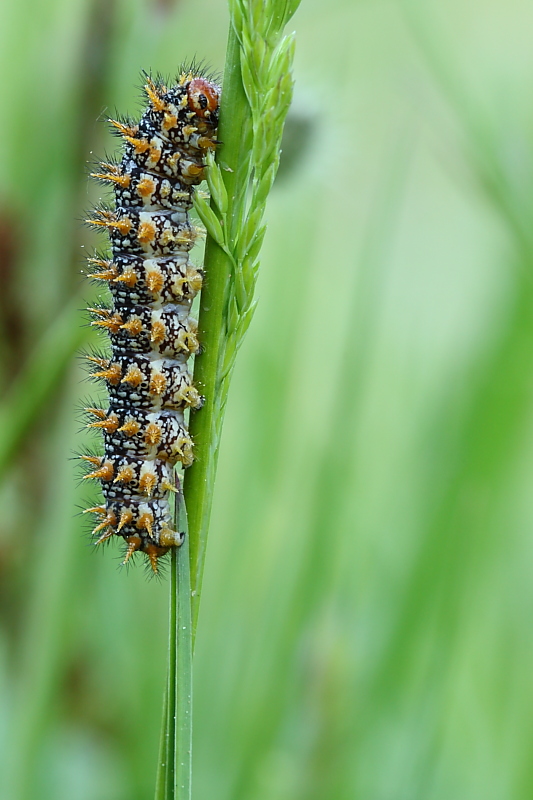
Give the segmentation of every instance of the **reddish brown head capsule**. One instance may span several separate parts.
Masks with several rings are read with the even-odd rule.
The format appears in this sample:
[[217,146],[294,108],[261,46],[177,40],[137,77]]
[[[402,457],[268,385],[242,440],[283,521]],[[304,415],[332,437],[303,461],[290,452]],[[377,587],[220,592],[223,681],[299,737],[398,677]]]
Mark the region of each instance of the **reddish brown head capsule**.
[[212,83],[202,78],[196,78],[190,81],[187,89],[188,99],[188,103],[190,110],[195,112],[198,117],[215,122],[217,122],[220,91],[219,87]]

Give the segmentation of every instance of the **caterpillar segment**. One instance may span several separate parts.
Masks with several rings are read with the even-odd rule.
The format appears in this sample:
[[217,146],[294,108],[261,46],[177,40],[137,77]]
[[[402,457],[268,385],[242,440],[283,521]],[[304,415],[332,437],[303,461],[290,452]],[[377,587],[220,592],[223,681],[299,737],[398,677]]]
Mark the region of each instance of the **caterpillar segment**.
[[193,384],[187,361],[200,350],[196,321],[191,315],[191,304],[202,287],[203,271],[190,262],[190,250],[203,232],[192,224],[189,217],[195,188],[205,177],[205,154],[216,147],[220,88],[212,81],[193,71],[185,71],[171,88],[147,76],[144,89],[148,104],[138,123],[110,119],[111,125],[124,144],[121,161],[101,163],[91,177],[113,190],[114,201],[111,206],[98,205],[87,222],[108,235],[111,253],[89,259],[88,277],[109,291],[112,303],[88,309],[92,325],[109,338],[111,355],[88,354],[91,377],[105,385],[109,403],[84,408],[87,427],[103,436],[103,455],[82,455],[88,469],[84,479],[100,483],[104,501],[86,510],[95,517],[93,533],[97,545],[115,536],[125,540],[124,564],[138,552],[143,552],[154,572],[158,570],[158,559],[183,541],[183,534],[173,529],[172,495],[180,496],[180,485],[173,471],[176,464],[186,468],[193,463],[193,444],[187,428],[186,411],[200,409],[204,400]]

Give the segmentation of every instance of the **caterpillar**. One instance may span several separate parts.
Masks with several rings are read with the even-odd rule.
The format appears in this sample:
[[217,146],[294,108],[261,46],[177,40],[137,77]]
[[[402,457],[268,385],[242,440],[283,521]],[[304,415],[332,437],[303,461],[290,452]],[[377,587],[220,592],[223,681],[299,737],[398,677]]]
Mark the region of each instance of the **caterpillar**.
[[114,204],[97,206],[87,223],[109,235],[110,255],[90,257],[91,270],[88,277],[109,288],[112,302],[90,308],[91,324],[106,333],[111,353],[88,353],[91,377],[106,384],[108,405],[87,407],[88,427],[103,433],[103,456],[88,452],[80,457],[90,466],[83,478],[100,482],[104,501],[84,511],[98,518],[92,533],[98,545],[114,536],[122,537],[126,546],[123,565],[138,551],[145,554],[154,573],[158,571],[158,559],[183,541],[183,534],[173,529],[170,492],[181,493],[173,468],[179,462],[185,469],[193,462],[193,448],[184,412],[201,408],[204,400],[194,385],[186,362],[200,350],[196,322],[190,315],[192,300],[201,289],[203,273],[188,260],[190,251],[201,232],[189,220],[195,188],[204,178],[206,152],[216,147],[220,86],[194,66],[182,70],[175,84],[168,89],[163,80],[145,75],[144,93],[148,104],[137,124],[129,120],[108,120],[123,142],[122,160],[103,162],[91,176],[114,190]]

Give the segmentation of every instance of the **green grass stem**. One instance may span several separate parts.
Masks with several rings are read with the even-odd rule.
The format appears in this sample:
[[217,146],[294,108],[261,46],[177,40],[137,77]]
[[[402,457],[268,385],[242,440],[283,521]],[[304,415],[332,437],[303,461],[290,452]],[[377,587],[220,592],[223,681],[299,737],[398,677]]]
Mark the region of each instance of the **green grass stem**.
[[277,173],[284,122],[292,97],[292,68],[294,41],[292,37],[283,37],[283,27],[296,9],[299,1],[270,0],[264,4],[252,0],[231,0],[230,5],[231,16],[218,135],[222,144],[215,159],[208,159],[207,178],[211,195],[211,207],[197,194],[194,206],[209,234],[205,258],[206,280],[201,299],[199,330],[205,353],[195,361],[195,381],[206,397],[206,406],[191,420],[191,432],[196,446],[196,462],[186,474],[184,491],[189,511],[193,621],[193,637],[197,621],[220,438],[230,382],[236,357],[255,310],[254,292],[259,264],[258,258],[266,228],[263,221],[266,200]]
[[[230,256],[209,236],[206,247],[205,262],[207,276],[201,295],[199,319],[199,336],[204,351],[201,357],[196,359],[194,376],[196,384],[207,399],[201,413],[191,415],[190,429],[195,445],[195,463],[185,472],[184,491],[189,517],[191,574],[193,617],[193,636],[196,628],[209,522],[211,510],[222,421],[220,402],[219,364],[224,352],[226,341],[226,328],[224,322],[227,304],[228,288],[232,267]],[[246,155],[247,143],[241,133],[250,116],[240,74],[240,47],[233,27],[230,27],[218,137],[223,142],[217,160],[225,165],[222,174],[228,197],[228,218],[232,220],[239,206],[238,166]]]
[[236,356],[254,312],[254,295],[259,253],[265,230],[262,220],[266,199],[277,171],[283,125],[292,95],[291,67],[293,52],[292,39],[281,39],[284,24],[290,15],[286,3],[276,0],[263,6],[240,1],[230,3],[231,16],[218,135],[222,144],[215,159],[207,159],[211,206],[196,194],[195,207],[209,234],[205,257],[206,278],[200,301],[199,332],[205,353],[196,360],[194,378],[206,401],[201,413],[191,415],[190,428],[195,444],[195,463],[187,472],[184,484],[184,505],[188,511],[185,543],[172,557],[168,678],[156,789],[156,800],[187,799],[191,797],[192,701],[192,651],[198,615],[200,595],[221,433],[230,380]]
[[162,729],[156,783],[155,800],[190,800],[192,785],[192,654],[191,597],[187,516],[183,502],[179,506],[178,523],[185,536],[183,546],[172,549],[169,621],[169,654],[167,684],[164,701]]
[[22,441],[34,422],[42,412],[42,408],[52,396],[70,363],[74,354],[87,336],[87,329],[79,325],[77,315],[80,304],[79,298],[75,298],[50,326],[31,353],[14,383],[0,405],[0,479],[9,466]]

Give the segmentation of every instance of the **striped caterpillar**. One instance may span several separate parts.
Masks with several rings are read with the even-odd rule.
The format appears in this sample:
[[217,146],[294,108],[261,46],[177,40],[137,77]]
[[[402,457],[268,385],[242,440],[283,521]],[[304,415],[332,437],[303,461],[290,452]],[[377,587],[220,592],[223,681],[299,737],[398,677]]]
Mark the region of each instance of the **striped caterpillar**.
[[103,494],[102,504],[86,510],[99,518],[93,532],[99,544],[117,534],[127,544],[124,565],[137,550],[145,553],[154,572],[158,570],[158,558],[182,542],[184,535],[173,529],[170,494],[180,490],[172,469],[179,461],[185,468],[193,462],[192,444],[184,417],[186,409],[199,409],[203,402],[187,368],[187,360],[199,350],[196,321],[190,316],[191,302],[202,286],[202,272],[189,261],[189,253],[200,232],[188,220],[195,186],[204,178],[206,152],[215,147],[220,88],[193,68],[182,71],[176,84],[168,89],[162,81],[147,77],[144,89],[148,104],[138,123],[109,120],[124,141],[122,161],[104,164],[91,176],[114,188],[114,206],[99,206],[88,223],[109,233],[111,258],[89,258],[93,269],[89,277],[110,287],[112,305],[90,308],[92,324],[105,331],[112,345],[110,358],[96,353],[87,356],[96,367],[91,377],[104,381],[109,397],[108,408],[91,407],[84,409],[91,419],[87,427],[103,432],[104,455],[81,455],[91,468],[85,478],[99,480]]

